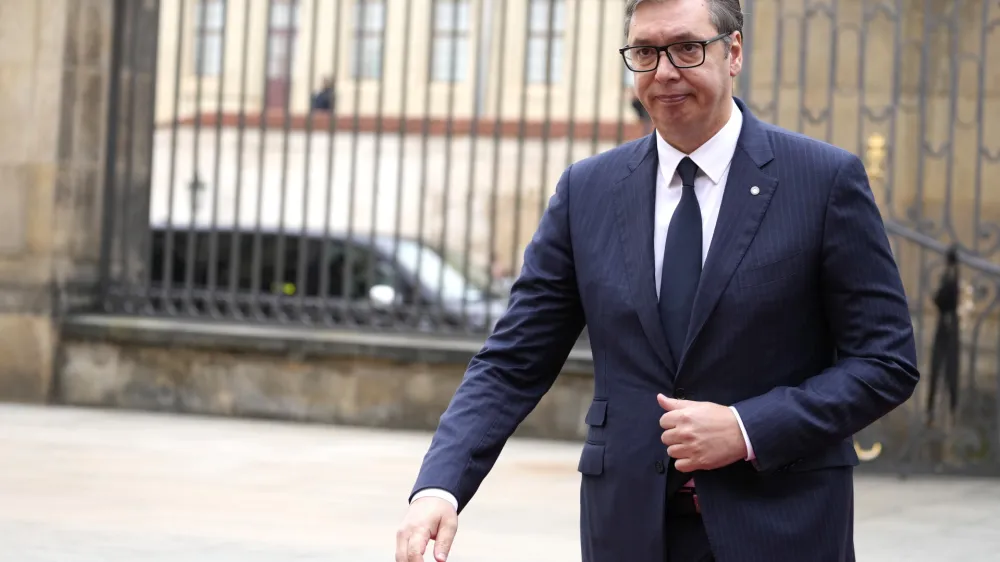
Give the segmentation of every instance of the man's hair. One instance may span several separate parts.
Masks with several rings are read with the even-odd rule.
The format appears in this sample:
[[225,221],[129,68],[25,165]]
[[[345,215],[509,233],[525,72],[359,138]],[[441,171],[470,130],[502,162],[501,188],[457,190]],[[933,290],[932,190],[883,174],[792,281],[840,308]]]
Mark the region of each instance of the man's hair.
[[[724,33],[728,34],[723,40],[727,47],[731,44],[731,39],[728,35],[738,30],[742,33],[743,23],[743,14],[740,4],[740,0],[705,0],[708,4],[710,20],[719,33]],[[625,11],[624,30],[624,36],[627,44],[629,30],[633,16],[639,4],[648,0],[627,0]],[[661,2],[666,0],[649,0]]]

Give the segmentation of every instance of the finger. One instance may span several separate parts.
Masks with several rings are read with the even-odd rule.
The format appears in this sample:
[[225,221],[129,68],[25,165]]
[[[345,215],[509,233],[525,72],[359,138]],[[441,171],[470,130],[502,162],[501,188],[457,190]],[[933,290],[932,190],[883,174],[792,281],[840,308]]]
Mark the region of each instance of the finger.
[[667,452],[668,456],[678,461],[682,459],[688,459],[692,453],[691,447],[684,445],[672,445],[667,447]]
[[407,554],[406,550],[410,534],[408,530],[400,529],[397,533],[397,540],[396,547],[395,562],[407,562]]
[[689,415],[686,410],[676,410],[674,411],[668,411],[661,415],[659,422],[662,429],[667,430],[678,428],[684,420],[688,419]]
[[674,467],[680,472],[685,473],[694,472],[697,468],[697,464],[693,459],[689,458],[680,458],[675,461]]
[[657,395],[657,400],[659,405],[668,412],[684,408],[689,404],[689,401],[666,397],[663,393]]
[[669,446],[682,444],[686,442],[681,431],[675,428],[664,431],[661,435],[661,441],[664,445]]
[[423,562],[427,545],[430,539],[430,533],[425,529],[419,529],[411,534],[408,541],[406,549],[406,562]]
[[439,562],[445,562],[452,546],[457,532],[457,517],[445,517],[441,522],[435,540],[435,559]]
[[672,429],[676,425],[675,421],[676,416],[672,416],[670,412],[666,412],[660,416],[659,421],[659,425],[662,429],[667,430]]

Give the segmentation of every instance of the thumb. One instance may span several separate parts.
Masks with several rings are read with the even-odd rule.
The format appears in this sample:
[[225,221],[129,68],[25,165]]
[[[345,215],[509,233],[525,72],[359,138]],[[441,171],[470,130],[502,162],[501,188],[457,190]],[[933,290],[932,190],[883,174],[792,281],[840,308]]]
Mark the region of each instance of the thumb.
[[657,395],[658,404],[666,411],[670,411],[683,408],[687,403],[687,401],[668,397],[661,393]]
[[441,521],[435,539],[435,560],[438,562],[445,562],[452,546],[457,530],[457,516],[445,516]]

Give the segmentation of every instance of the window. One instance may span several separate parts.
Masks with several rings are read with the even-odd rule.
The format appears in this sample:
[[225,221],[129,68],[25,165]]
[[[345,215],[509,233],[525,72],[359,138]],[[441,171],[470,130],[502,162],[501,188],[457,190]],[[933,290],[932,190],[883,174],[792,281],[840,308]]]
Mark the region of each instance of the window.
[[270,20],[268,32],[269,50],[268,54],[267,75],[269,79],[287,79],[291,73],[295,39],[297,33],[299,12],[297,2],[293,0],[276,0],[271,6]]
[[563,54],[563,39],[565,24],[565,0],[530,0],[528,23],[529,27],[527,51],[527,79],[529,83],[551,83],[555,81],[561,70]]
[[382,38],[385,25],[385,0],[358,0],[355,5],[354,45],[355,51],[351,56],[351,77],[357,79],[380,79],[382,74],[382,67],[383,45]]
[[294,61],[297,33],[299,22],[299,9],[298,0],[271,0],[267,36],[267,55],[265,105],[269,108],[281,108],[287,104]]
[[196,11],[194,65],[196,74],[202,76],[217,76],[221,73],[222,65],[225,17],[225,0],[199,0]]
[[457,82],[466,80],[467,70],[469,62],[469,42],[468,38],[469,28],[469,0],[439,0],[435,5],[432,75],[432,80],[446,82],[453,81]]

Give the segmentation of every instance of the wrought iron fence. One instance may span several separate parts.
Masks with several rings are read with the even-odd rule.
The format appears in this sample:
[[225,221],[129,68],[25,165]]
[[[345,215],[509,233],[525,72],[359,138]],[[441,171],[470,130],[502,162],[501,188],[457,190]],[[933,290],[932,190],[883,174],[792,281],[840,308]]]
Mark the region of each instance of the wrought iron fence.
[[[629,92],[630,77],[616,50],[623,42],[622,2],[605,0],[154,0],[119,2],[110,126],[102,309],[108,313],[158,315],[231,322],[273,322],[484,337],[505,308],[507,286],[561,171],[571,162],[647,133]],[[745,0],[745,62],[734,91],[763,119],[844,147],[863,157],[891,235],[915,318],[922,370],[929,374],[937,322],[937,275],[948,247],[959,247],[964,291],[959,374],[954,386],[961,394],[948,429],[926,431],[929,375],[908,407],[859,436],[861,444],[891,439],[911,446],[883,454],[881,461],[970,467],[990,465],[964,445],[970,435],[995,468],[1000,447],[998,426],[1000,247],[1000,95],[1000,4],[986,0]]]

